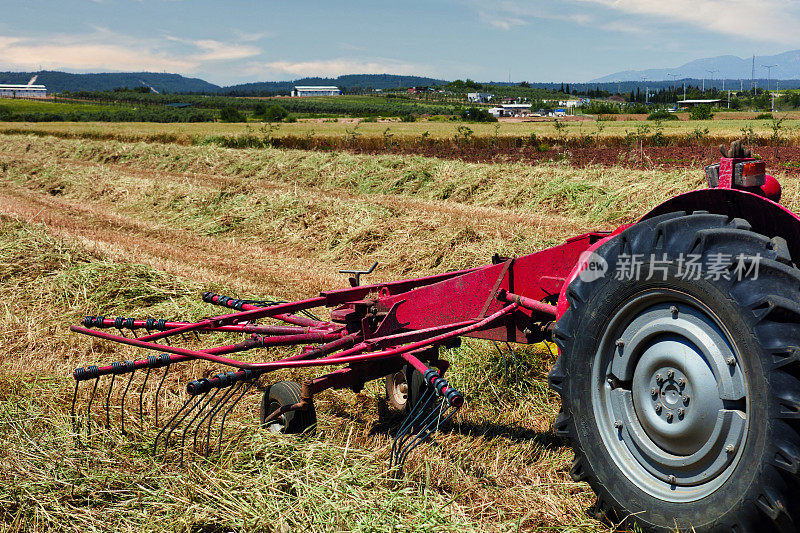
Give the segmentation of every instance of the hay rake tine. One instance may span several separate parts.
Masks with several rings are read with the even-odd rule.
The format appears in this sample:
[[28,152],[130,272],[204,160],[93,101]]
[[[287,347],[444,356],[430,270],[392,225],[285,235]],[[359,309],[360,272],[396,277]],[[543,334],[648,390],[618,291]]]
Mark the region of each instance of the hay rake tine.
[[226,403],[244,386],[245,382],[239,382],[229,389],[227,396],[223,397],[220,404],[211,414],[208,424],[206,436],[206,442],[204,456],[208,457],[210,450],[210,440],[212,429],[213,420]]
[[155,427],[158,428],[158,404],[159,394],[161,390],[165,380],[170,368],[170,365],[166,365],[161,379],[155,393],[154,399],[155,407]]
[[218,449],[221,451],[222,438],[224,429],[224,426],[227,416],[238,403],[254,384],[256,380],[254,380],[247,383],[247,385],[238,397],[234,401],[225,411],[221,420],[219,433],[218,438]]
[[204,456],[208,457],[208,449],[211,426],[215,415],[238,388],[237,386],[241,386],[241,382],[225,390],[223,394],[209,410],[197,425],[193,437],[193,452],[195,452],[197,444],[197,436],[200,429],[208,418],[209,421],[206,430],[206,446]]
[[402,466],[410,453],[430,436],[436,432],[441,426],[454,416],[459,409],[449,406],[443,409],[441,407],[446,401],[442,398],[442,404],[431,413],[430,420],[411,442],[409,442],[400,450],[397,464],[401,465],[401,473],[402,471]]
[[106,397],[105,407],[106,415],[106,429],[110,428],[110,400],[112,393],[114,385],[115,380],[115,376],[116,375],[112,374],[110,383]]
[[130,376],[126,386],[123,392],[121,400],[121,412],[120,416],[121,422],[121,431],[122,435],[126,435],[125,426],[124,408],[125,404],[125,399],[133,379],[135,374],[135,368],[130,374]]
[[91,438],[91,408],[97,389],[99,381],[99,376],[95,378],[91,396],[87,408],[87,438]]
[[393,441],[390,458],[390,468],[391,468],[397,451],[401,445],[405,442],[406,438],[413,430],[414,424],[417,420],[427,409],[433,397],[434,392],[432,388],[428,387],[418,403],[406,417],[398,430]]
[[188,405],[191,402],[196,398],[190,396],[184,403],[181,407],[160,430],[157,434],[154,440],[153,453],[156,456],[157,450],[158,442],[161,436],[164,432],[172,423],[182,412]]
[[144,391],[151,371],[151,367],[148,367],[146,372],[145,377],[139,392],[139,425],[141,429],[143,426],[143,405]]
[[73,428],[73,432],[75,432],[78,436],[78,426],[76,413],[75,409],[80,382],[81,381],[75,380],[75,385],[73,397],[71,406],[70,415],[71,420]]
[[[215,389],[208,399],[196,412],[190,420],[185,426],[181,436],[180,453],[180,458],[179,465],[183,466],[184,449],[186,434],[198,418],[215,398],[220,389]],[[196,432],[199,427],[199,423],[195,430],[195,435],[196,437]],[[208,394],[204,394],[204,398]]]
[[[165,437],[164,444],[165,442],[164,452],[165,458],[168,451],[169,441],[173,432],[177,429],[196,407],[201,404],[208,392],[206,392],[199,396],[196,400],[197,400],[183,415],[176,423],[168,423],[167,426],[171,426]],[[190,401],[196,399],[194,398],[190,398]]]

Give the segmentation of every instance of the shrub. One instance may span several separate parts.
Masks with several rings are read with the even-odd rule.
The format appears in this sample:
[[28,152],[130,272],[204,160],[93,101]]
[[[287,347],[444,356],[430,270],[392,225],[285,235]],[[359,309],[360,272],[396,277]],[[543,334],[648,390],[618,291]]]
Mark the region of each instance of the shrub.
[[712,109],[710,105],[699,105],[692,108],[690,112],[690,120],[708,120],[712,119],[714,115]]
[[755,120],[773,120],[774,118],[772,114],[770,113],[762,113],[755,117]]
[[460,118],[463,120],[475,122],[496,122],[499,120],[489,113],[487,109],[472,107],[461,111]]
[[401,123],[402,122],[414,122],[416,121],[416,117],[412,114],[408,113],[410,114],[404,114],[400,116]]
[[602,102],[592,101],[589,105],[582,108],[582,112],[586,114],[598,115],[613,114],[620,114],[620,108],[618,105],[608,102]]
[[244,122],[247,120],[242,113],[238,111],[235,107],[231,106],[225,106],[220,111],[220,120],[224,122]]
[[658,110],[653,112],[648,115],[647,120],[678,120],[677,116],[670,112],[662,109],[663,110]]
[[272,105],[265,111],[264,116],[265,121],[270,122],[280,122],[289,115],[288,111],[283,107],[279,105]]
[[10,120],[12,115],[10,109],[4,106],[0,106],[0,120]]

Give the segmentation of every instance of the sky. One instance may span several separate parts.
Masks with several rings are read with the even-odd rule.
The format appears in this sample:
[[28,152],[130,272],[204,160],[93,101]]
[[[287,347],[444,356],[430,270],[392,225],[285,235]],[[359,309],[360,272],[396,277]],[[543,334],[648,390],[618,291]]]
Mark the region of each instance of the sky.
[[699,58],[730,54],[742,57],[773,54],[800,48],[800,0],[503,0],[495,2],[472,0],[381,1],[231,0],[0,0],[0,71],[64,70],[70,72],[113,72],[134,71],[173,72],[223,85],[247,82],[291,80],[307,76],[334,76],[359,73],[420,75],[451,80],[469,78],[479,81],[584,81],[627,69],[670,68]]

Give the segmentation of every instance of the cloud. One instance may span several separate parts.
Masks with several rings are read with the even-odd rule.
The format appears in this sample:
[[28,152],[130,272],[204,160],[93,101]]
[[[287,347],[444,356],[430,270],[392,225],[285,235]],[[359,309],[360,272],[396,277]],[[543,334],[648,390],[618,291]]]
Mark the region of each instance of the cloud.
[[334,77],[345,74],[382,74],[386,73],[402,75],[423,75],[431,70],[426,66],[380,58],[368,59],[337,58],[339,59],[311,60],[293,62],[289,61],[277,61],[253,64],[248,67],[248,73],[254,75],[272,75],[289,74],[297,76],[311,76]]
[[248,44],[230,43],[207,39],[194,41],[168,36],[160,40],[142,39],[115,33],[103,27],[93,27],[94,32],[81,35],[52,35],[41,37],[28,37],[0,36],[0,64],[11,68],[32,69],[63,69],[83,71],[109,70],[114,71],[150,71],[197,72],[205,63],[241,60],[261,54],[261,49]]
[[797,1],[785,0],[673,0],[666,2],[662,0],[577,0],[586,4],[595,4],[612,10],[643,17],[648,20],[646,24],[651,26],[661,21],[686,23],[701,29],[748,39],[755,41],[769,41],[791,46],[800,45],[800,34],[797,30],[800,25],[800,6]]

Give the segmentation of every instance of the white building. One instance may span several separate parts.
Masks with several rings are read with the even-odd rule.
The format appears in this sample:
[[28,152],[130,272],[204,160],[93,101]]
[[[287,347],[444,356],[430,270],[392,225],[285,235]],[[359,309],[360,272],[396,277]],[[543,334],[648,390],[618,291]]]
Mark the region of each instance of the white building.
[[337,86],[295,86],[291,92],[291,96],[334,96],[342,94],[340,90]]
[[489,93],[480,93],[476,92],[474,93],[468,93],[467,96],[469,102],[476,103],[487,103],[491,101],[494,97],[494,95]]
[[16,85],[0,84],[0,97],[9,98],[45,98],[47,95],[46,87],[43,85]]
[[489,113],[496,117],[518,117],[531,115],[531,104],[503,104],[503,105],[489,109]]

